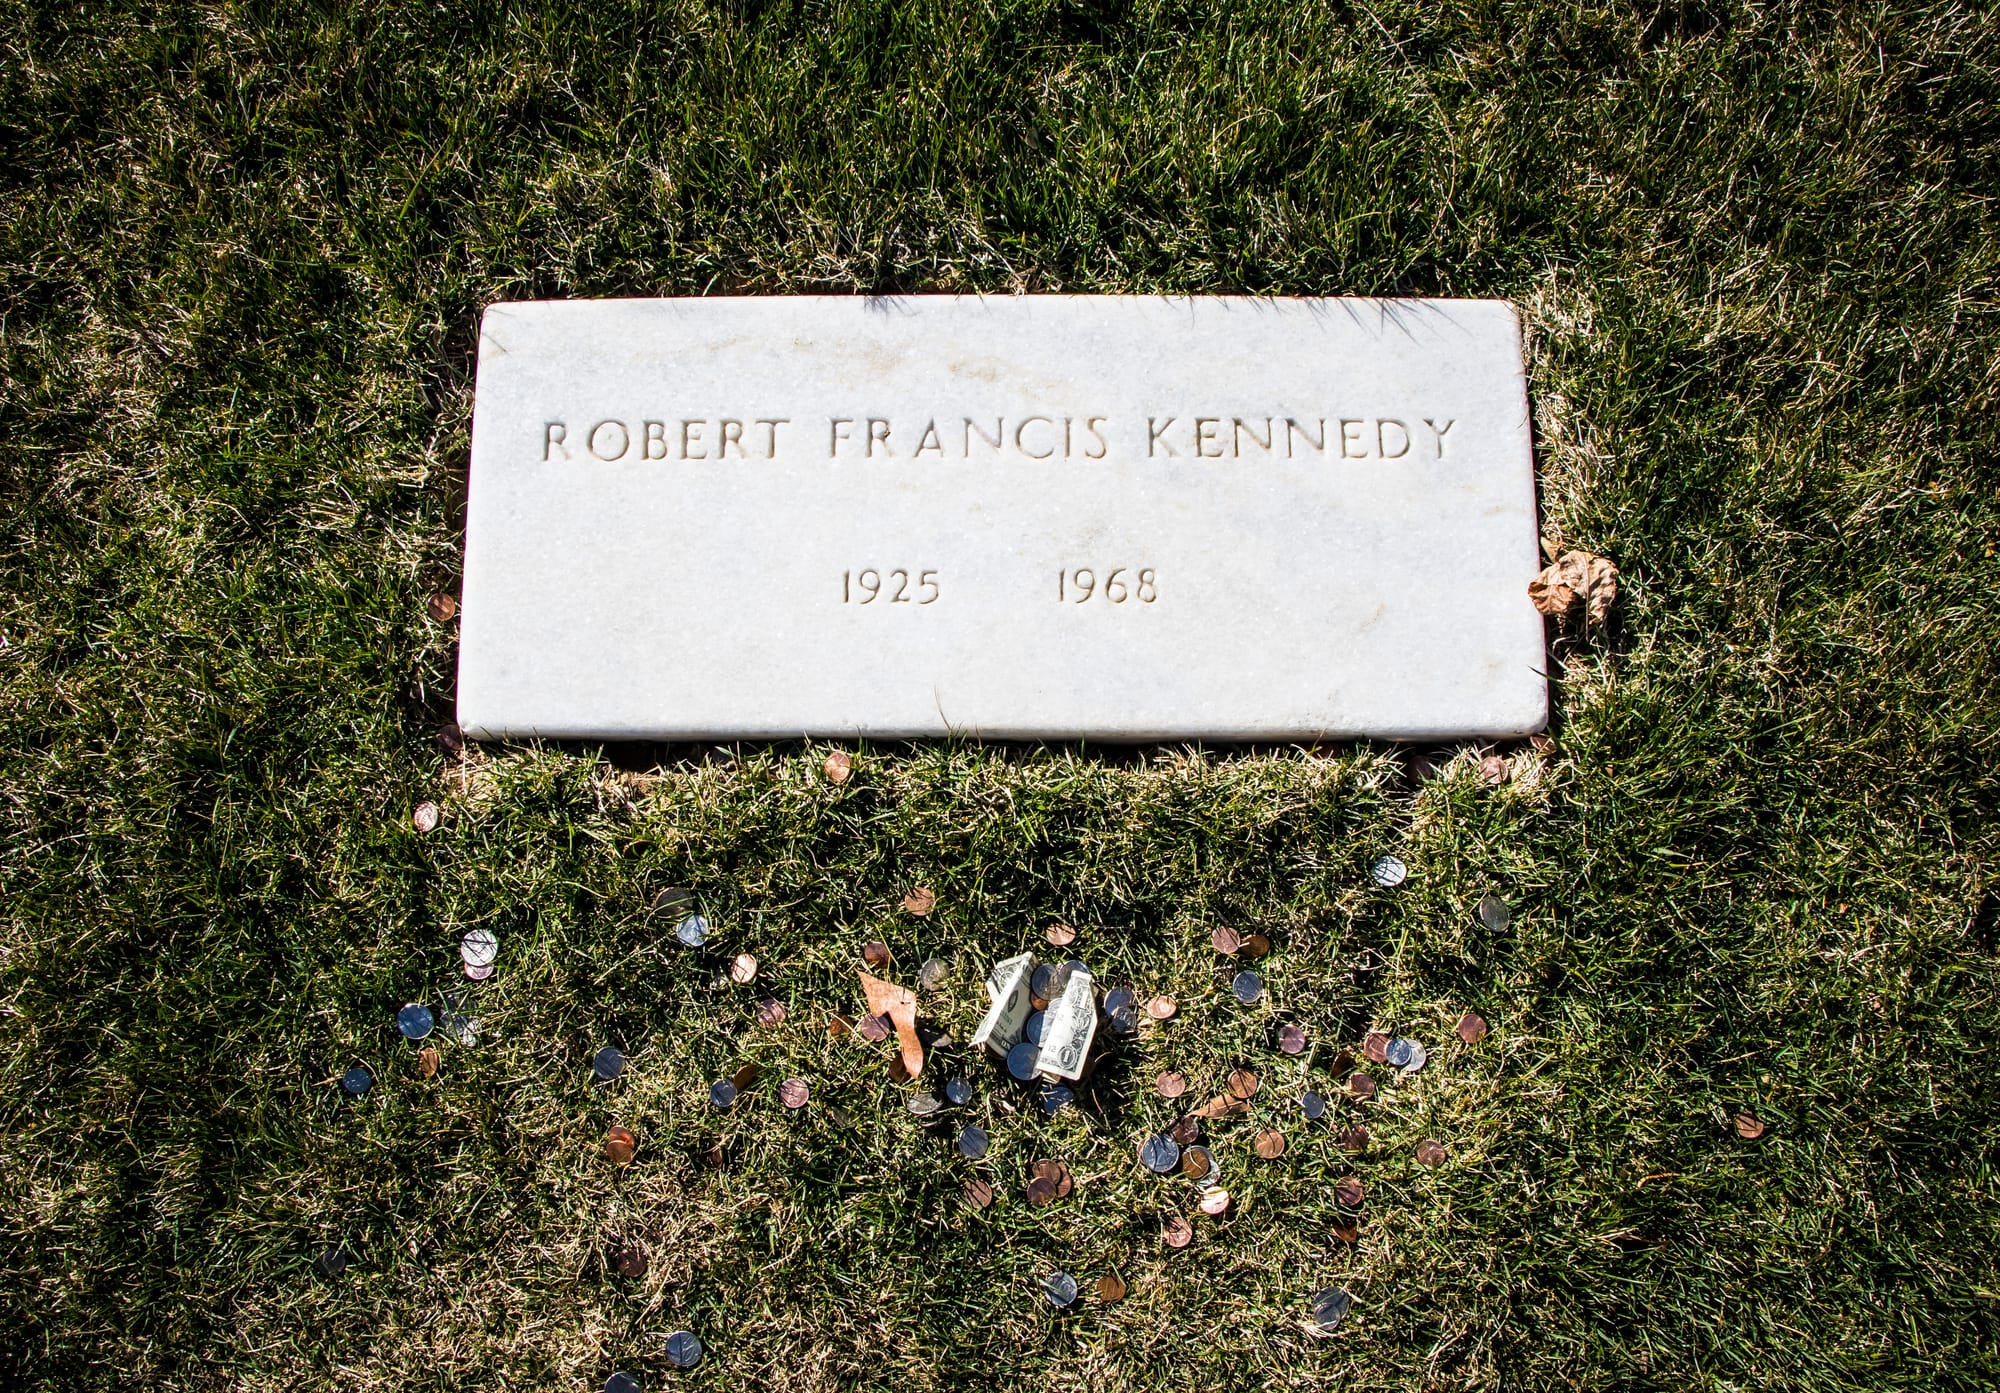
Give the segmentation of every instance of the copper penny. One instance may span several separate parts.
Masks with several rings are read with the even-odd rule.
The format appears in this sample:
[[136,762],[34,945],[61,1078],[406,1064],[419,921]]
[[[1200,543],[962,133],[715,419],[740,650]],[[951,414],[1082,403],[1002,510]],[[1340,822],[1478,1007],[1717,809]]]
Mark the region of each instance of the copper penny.
[[1283,1133],[1275,1130],[1265,1130],[1259,1132],[1254,1140],[1253,1149],[1258,1157],[1268,1160],[1279,1158],[1284,1153],[1287,1143]]
[[1199,1119],[1190,1114],[1180,1117],[1168,1128],[1167,1133],[1175,1142],[1185,1148],[1195,1143],[1199,1136]]
[[441,752],[448,756],[455,758],[463,754],[465,745],[462,729],[454,720],[440,727],[436,736],[436,742]]
[[1476,1043],[1488,1033],[1488,1023],[1480,1016],[1471,1012],[1466,1012],[1456,1026],[1456,1030],[1461,1040],[1468,1044]]
[[1482,779],[1489,785],[1497,786],[1507,782],[1509,775],[1509,765],[1505,757],[1497,754],[1487,755],[1481,762],[1480,771]]
[[913,1077],[901,1054],[897,1053],[891,1059],[888,1069],[888,1075],[892,1082],[900,1083],[908,1081]]
[[1363,1205],[1365,1198],[1365,1190],[1360,1178],[1351,1176],[1338,1181],[1334,1188],[1335,1199],[1344,1208],[1357,1209]]
[[745,953],[737,955],[733,960],[729,972],[731,981],[738,985],[746,985],[755,979],[758,969],[758,961],[752,954]]
[[827,1031],[830,1039],[839,1041],[855,1031],[855,1023],[838,1013],[829,1013],[827,1021]]
[[1279,1049],[1289,1055],[1297,1055],[1303,1053],[1307,1046],[1307,1036],[1303,1028],[1295,1023],[1289,1023],[1280,1028],[1278,1039]]
[[780,1087],[779,1094],[781,1102],[786,1108],[795,1110],[803,1107],[810,1101],[810,1088],[806,1081],[801,1078],[794,1077],[784,1080]]
[[1057,1196],[1056,1186],[1052,1181],[1037,1175],[1029,1181],[1026,1187],[1026,1197],[1029,1204],[1038,1207],[1043,1206],[1053,1201]]
[[1201,1212],[1212,1217],[1220,1216],[1228,1211],[1232,1200],[1227,1190],[1218,1187],[1209,1190],[1199,1198],[1198,1207]]
[[1171,1100],[1179,1097],[1186,1092],[1187,1080],[1181,1072],[1170,1070],[1159,1075],[1156,1081],[1156,1090],[1162,1098]]
[[1734,1129],[1739,1137],[1746,1140],[1756,1140],[1764,1134],[1766,1127],[1762,1120],[1749,1112],[1737,1113],[1734,1119]]
[[1242,947],[1243,941],[1241,935],[1234,929],[1226,926],[1217,928],[1212,932],[1211,939],[1215,951],[1225,956],[1234,956]]
[[1076,930],[1071,926],[1064,924],[1055,924],[1046,929],[1045,937],[1052,946],[1067,946],[1073,943],[1077,937]]
[[784,1004],[774,999],[767,999],[758,1006],[756,1018],[760,1025],[766,1027],[775,1027],[784,1021],[787,1013]]
[[1263,933],[1252,933],[1242,938],[1240,951],[1244,956],[1255,959],[1269,955],[1272,947],[1271,940]]
[[616,1164],[622,1166],[630,1163],[634,1158],[636,1151],[636,1139],[633,1133],[623,1126],[612,1126],[608,1131],[604,1149],[605,1155]]
[[919,886],[908,892],[902,901],[902,907],[906,912],[919,917],[928,916],[933,910],[936,903],[935,893],[927,887]]
[[437,804],[429,800],[417,804],[412,814],[412,823],[416,831],[421,834],[427,834],[436,829],[439,824],[441,813]]
[[1254,1072],[1246,1068],[1239,1068],[1232,1071],[1228,1077],[1228,1089],[1231,1096],[1239,1100],[1248,1100],[1256,1095],[1260,1087],[1260,1081]]
[[1352,1072],[1356,1061],[1352,1053],[1348,1051],[1341,1051],[1336,1056],[1331,1066],[1331,1072],[1336,1078],[1343,1077]]
[[975,1178],[965,1183],[964,1196],[968,1204],[975,1209],[983,1209],[991,1205],[994,1199],[994,1192],[990,1184],[982,1179]]
[[1351,1244],[1358,1241],[1359,1233],[1359,1224],[1344,1218],[1333,1223],[1331,1227],[1331,1235],[1339,1241]]
[[1096,1286],[1098,1298],[1103,1303],[1114,1303],[1123,1299],[1127,1293],[1127,1286],[1123,1279],[1115,1273],[1109,1273],[1099,1279]]
[[1166,1243],[1172,1248],[1179,1249],[1187,1247],[1192,1241],[1194,1234],[1191,1226],[1186,1219],[1179,1215],[1170,1215],[1163,1222],[1162,1235]]
[[1036,1178],[1045,1180],[1052,1186],[1057,1197],[1065,1197],[1070,1194],[1073,1187],[1072,1176],[1066,1164],[1058,1160],[1045,1160],[1036,1163],[1032,1169],[1032,1173]]
[[887,965],[891,959],[891,954],[887,945],[879,941],[873,941],[863,946],[862,955],[868,964],[878,969]]
[[894,1029],[893,1024],[886,1015],[864,1017],[857,1025],[858,1032],[864,1039],[878,1043],[889,1038]]
[[613,1268],[620,1276],[634,1280],[642,1278],[647,1274],[650,1265],[648,1256],[644,1249],[636,1245],[628,1245],[617,1250],[613,1257]]
[[431,595],[427,601],[426,608],[430,618],[435,622],[442,623],[448,622],[457,614],[458,602],[455,596],[442,592]]
[[1181,1162],[1181,1169],[1184,1174],[1192,1178],[1199,1179],[1206,1177],[1214,1167],[1212,1154],[1207,1148],[1196,1145],[1183,1147]]
[[426,1046],[417,1054],[417,1065],[420,1076],[426,1078],[434,1077],[438,1071],[440,1063],[440,1053],[433,1047]]
[[828,755],[823,766],[823,771],[827,780],[835,785],[844,784],[851,777],[853,766],[852,756],[846,751],[836,750]]
[[752,1086],[761,1074],[761,1068],[756,1062],[745,1062],[731,1077],[732,1084],[740,1092]]
[[1161,994],[1154,997],[1147,1003],[1147,1012],[1153,1019],[1162,1021],[1172,1018],[1177,1010],[1177,1002],[1172,995]]
[[1349,1154],[1359,1154],[1365,1151],[1369,1141],[1369,1133],[1365,1127],[1357,1125],[1350,1128],[1341,1135],[1340,1144]]
[[1419,1143],[1415,1151],[1415,1159],[1418,1163],[1427,1167],[1434,1167],[1443,1163],[1447,1158],[1446,1148],[1436,1140],[1427,1138]]
[[1376,1092],[1376,1084],[1372,1077],[1363,1073],[1356,1073],[1349,1078],[1348,1085],[1349,1090],[1355,1098],[1365,1099],[1372,1098]]
[[1363,1053],[1368,1060],[1377,1064],[1386,1062],[1386,1053],[1390,1038],[1387,1032],[1376,1030],[1370,1030],[1365,1037],[1363,1044]]

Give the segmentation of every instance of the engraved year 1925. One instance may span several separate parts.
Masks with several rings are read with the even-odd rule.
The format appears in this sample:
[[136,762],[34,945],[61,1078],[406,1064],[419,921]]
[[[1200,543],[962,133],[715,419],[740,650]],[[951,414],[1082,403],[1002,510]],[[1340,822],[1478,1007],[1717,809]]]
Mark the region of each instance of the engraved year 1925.
[[843,603],[867,605],[881,599],[885,604],[910,603],[926,605],[936,602],[941,594],[937,569],[894,568],[885,570],[866,568],[857,571],[843,571],[842,583]]
[[1154,603],[1159,595],[1155,568],[1114,567],[1101,577],[1093,568],[1064,568],[1058,572],[1058,602],[1063,603],[1085,604],[1095,597],[1112,604],[1122,604],[1130,600],[1146,604]]

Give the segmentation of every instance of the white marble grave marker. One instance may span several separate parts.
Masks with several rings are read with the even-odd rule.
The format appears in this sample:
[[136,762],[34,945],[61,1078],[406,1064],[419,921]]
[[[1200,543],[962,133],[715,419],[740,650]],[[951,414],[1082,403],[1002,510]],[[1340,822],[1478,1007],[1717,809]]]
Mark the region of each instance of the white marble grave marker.
[[481,329],[467,527],[458,700],[469,737],[783,738],[806,735],[1269,739],[1524,735],[1545,724],[1544,628],[1525,591],[1539,564],[1530,435],[1517,316],[1501,301],[1053,297],[739,298],[499,304],[487,309]]

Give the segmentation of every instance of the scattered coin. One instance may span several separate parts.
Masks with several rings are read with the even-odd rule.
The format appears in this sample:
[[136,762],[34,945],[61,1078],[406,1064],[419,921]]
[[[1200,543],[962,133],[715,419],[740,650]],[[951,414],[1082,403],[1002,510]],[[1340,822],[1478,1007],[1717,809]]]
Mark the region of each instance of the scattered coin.
[[888,965],[891,960],[891,951],[885,943],[878,941],[873,941],[864,945],[861,955],[870,966],[880,969]]
[[1357,1177],[1349,1176],[1337,1182],[1334,1188],[1334,1192],[1337,1203],[1346,1208],[1355,1209],[1362,1207],[1365,1199],[1365,1189],[1361,1180]]
[[1441,1165],[1447,1158],[1446,1147],[1433,1139],[1425,1139],[1419,1143],[1415,1151],[1415,1159],[1419,1164],[1429,1167]]
[[1461,1018],[1456,1028],[1457,1035],[1467,1044],[1475,1043],[1488,1033],[1488,1024],[1481,1016],[1468,1011]]
[[1199,1119],[1190,1114],[1179,1117],[1168,1129],[1167,1133],[1176,1143],[1185,1148],[1195,1143],[1199,1136]]
[[900,1053],[891,1057],[887,1072],[889,1079],[895,1083],[907,1082],[913,1077],[907,1064]]
[[690,1332],[683,1330],[669,1334],[665,1344],[666,1359],[674,1368],[683,1370],[695,1367],[703,1357],[703,1348],[698,1338]]
[[1050,926],[1045,933],[1045,937],[1050,944],[1056,946],[1067,946],[1074,942],[1077,936],[1076,931],[1073,927],[1065,924],[1056,924]]
[[1052,999],[1060,998],[1064,993],[1073,975],[1079,971],[1088,971],[1087,967],[1080,961],[1072,959],[1057,965],[1050,979]]
[[1272,946],[1271,940],[1265,935],[1259,932],[1254,932],[1242,938],[1240,951],[1243,956],[1254,959],[1262,958],[1270,953]]
[[1046,1011],[1036,1010],[1030,1013],[1023,1023],[1023,1035],[1025,1040],[1036,1045],[1040,1045],[1046,1020]]
[[1284,1134],[1276,1130],[1265,1130],[1259,1132],[1254,1140],[1253,1147],[1256,1155],[1262,1159],[1275,1159],[1283,1155],[1287,1144]]
[[1478,916],[1483,925],[1491,932],[1499,932],[1505,929],[1511,921],[1511,910],[1505,901],[1493,894],[1489,893],[1482,897],[1478,905]]
[[1231,1196],[1227,1190],[1218,1187],[1207,1190],[1198,1201],[1198,1207],[1202,1213],[1214,1217],[1226,1213],[1231,1203]]
[[1761,1119],[1749,1112],[1739,1112],[1734,1119],[1734,1129],[1739,1137],[1746,1140],[1756,1140],[1764,1134],[1766,1127]]
[[1370,868],[1370,875],[1376,885],[1382,888],[1392,888],[1402,883],[1407,878],[1407,866],[1398,856],[1386,855],[1377,859]]
[[1045,1115],[1052,1117],[1064,1107],[1074,1102],[1075,1096],[1074,1091],[1065,1084],[1053,1084],[1044,1088],[1040,1099]]
[[1497,786],[1507,782],[1509,775],[1509,765],[1505,757],[1498,754],[1491,754],[1482,759],[1480,767],[1481,778],[1489,785]]
[[1343,1050],[1336,1054],[1330,1070],[1331,1074],[1336,1077],[1343,1077],[1352,1071],[1356,1062],[1354,1056],[1351,1052]]
[[690,948],[699,947],[704,943],[709,933],[709,922],[701,915],[693,915],[682,920],[676,927],[676,937],[682,945]]
[[600,1081],[609,1081],[618,1077],[625,1067],[626,1060],[621,1051],[615,1047],[607,1045],[596,1052],[592,1058],[592,1071]]
[[414,1041],[421,1040],[430,1035],[434,1027],[434,1017],[429,1008],[419,1003],[408,1003],[400,1009],[397,1016],[398,1028],[405,1038]]
[[615,1371],[607,1377],[605,1384],[605,1393],[643,1393],[643,1385],[637,1376],[623,1371]]
[[466,743],[460,726],[454,721],[446,723],[439,728],[435,738],[440,751],[449,757],[455,758],[463,754]]
[[920,987],[926,990],[935,990],[941,985],[948,973],[948,965],[941,959],[933,957],[925,961],[919,969],[918,978]]
[[491,963],[483,966],[475,966],[467,965],[463,967],[463,975],[470,980],[477,981],[483,981],[492,977],[495,972],[495,968]]
[[1356,1125],[1343,1132],[1340,1139],[1341,1147],[1351,1155],[1358,1155],[1365,1151],[1369,1140],[1369,1133],[1364,1126]]
[[1231,1071],[1228,1080],[1229,1093],[1237,1099],[1246,1101],[1256,1095],[1260,1088],[1260,1081],[1254,1072],[1246,1068],[1239,1068]]
[[1034,1164],[1033,1173],[1038,1177],[1047,1179],[1055,1188],[1056,1197],[1067,1197],[1073,1188],[1073,1178],[1069,1169],[1064,1162],[1057,1160],[1045,1160]]
[[1317,1092],[1309,1091],[1301,1097],[1301,1107],[1308,1120],[1317,1121],[1324,1115],[1327,1105],[1326,1099]]
[[1215,929],[1211,936],[1212,946],[1217,953],[1226,956],[1233,956],[1241,950],[1243,943],[1242,936],[1234,928],[1223,926]]
[[1386,1052],[1391,1038],[1385,1031],[1371,1030],[1364,1036],[1363,1053],[1370,1061],[1377,1063],[1386,1062]]
[[1214,1165],[1214,1159],[1208,1148],[1201,1146],[1183,1146],[1181,1156],[1181,1169],[1184,1175],[1195,1178],[1205,1177]]
[[431,595],[426,602],[426,610],[432,620],[439,623],[449,622],[457,614],[458,602],[456,598],[448,593],[440,592]]
[[994,1192],[989,1182],[979,1178],[974,1178],[966,1182],[963,1192],[967,1203],[975,1209],[983,1209],[993,1204]]
[[972,1085],[963,1077],[950,1079],[944,1086],[945,1101],[954,1106],[963,1106],[972,1099]]
[[346,1070],[341,1079],[342,1088],[350,1095],[359,1096],[365,1093],[372,1084],[372,1075],[369,1070],[362,1066],[356,1065]]
[[767,999],[760,1003],[756,1015],[758,1024],[767,1028],[777,1026],[785,1020],[787,1011],[783,1003],[775,999]]
[[1387,1051],[1387,1062],[1405,1073],[1413,1073],[1422,1069],[1428,1061],[1427,1050],[1420,1042],[1411,1038],[1403,1037],[1392,1041]]
[[753,1061],[749,1061],[740,1066],[731,1077],[731,1082],[740,1093],[752,1086],[761,1075],[761,1066]]
[[1027,1184],[1025,1194],[1028,1203],[1033,1206],[1040,1207],[1052,1202],[1056,1197],[1056,1186],[1052,1181],[1038,1176],[1031,1178]]
[[823,772],[828,781],[837,785],[844,784],[851,777],[853,766],[852,756],[846,750],[836,750],[829,754],[823,764]]
[[981,1128],[975,1125],[968,1125],[961,1130],[956,1141],[956,1149],[961,1156],[969,1160],[978,1160],[985,1156],[989,1148],[989,1139],[987,1133]]
[[1078,1285],[1074,1277],[1064,1271],[1054,1271],[1042,1280],[1041,1286],[1043,1293],[1053,1306],[1062,1309],[1074,1303],[1078,1294]]
[[1185,1075],[1178,1071],[1168,1071],[1159,1075],[1156,1081],[1156,1090],[1162,1098],[1170,1100],[1179,1097],[1186,1092],[1187,1082]]
[[1112,1015],[1133,1010],[1136,1003],[1136,995],[1129,989],[1121,987],[1113,989],[1105,994],[1102,1007],[1106,1013]]
[[441,814],[437,804],[428,800],[419,803],[412,812],[412,823],[418,833],[427,834],[434,830],[439,824]]
[[1334,1287],[1323,1290],[1316,1296],[1313,1307],[1314,1325],[1319,1333],[1330,1334],[1339,1326],[1351,1309],[1352,1299],[1349,1293],[1343,1288]]
[[894,1026],[887,1014],[878,1016],[868,1016],[861,1019],[856,1028],[859,1034],[868,1041],[879,1043],[894,1033]]
[[1304,1052],[1308,1043],[1306,1033],[1303,1028],[1295,1023],[1289,1023],[1280,1028],[1278,1039],[1279,1049],[1289,1055],[1297,1055]]
[[1352,1095],[1360,1099],[1368,1099],[1375,1096],[1377,1089],[1376,1080],[1364,1073],[1355,1073],[1348,1079],[1348,1088]]
[[1127,1293],[1127,1285],[1117,1273],[1108,1273],[1099,1279],[1096,1285],[1097,1294],[1099,1301],[1108,1304],[1122,1300]]
[[683,886],[670,886],[662,889],[654,897],[651,910],[658,915],[678,911],[693,903],[695,898],[691,889]]
[[785,1080],[780,1084],[779,1095],[781,1103],[788,1109],[796,1110],[805,1106],[810,1100],[810,1088],[807,1082],[801,1078],[793,1077]]
[[830,1012],[827,1021],[827,1032],[830,1040],[840,1040],[853,1033],[856,1028],[855,1023],[837,1012]]
[[629,1164],[636,1154],[636,1137],[628,1128],[614,1125],[608,1130],[603,1150],[608,1159],[621,1166]]
[[498,948],[497,937],[491,930],[484,928],[475,928],[468,931],[462,936],[459,950],[462,962],[467,967],[489,967],[496,961]]
[[1246,970],[1236,974],[1232,981],[1232,992],[1241,1003],[1246,1005],[1253,1004],[1260,999],[1263,993],[1263,983],[1261,977],[1253,971]]
[[1007,1067],[1012,1077],[1021,1082],[1031,1081],[1036,1075],[1035,1063],[1038,1051],[1036,1045],[1025,1040],[1011,1047],[1007,1057]]
[[1045,1000],[1053,998],[1052,987],[1056,968],[1055,964],[1045,962],[1038,965],[1031,974],[1030,983],[1031,996]]
[[935,893],[927,887],[920,886],[911,890],[902,900],[902,907],[906,912],[919,917],[927,916],[933,911],[936,901]]
[[738,985],[746,985],[755,979],[758,969],[758,960],[751,954],[743,953],[737,955],[732,961],[729,973],[730,980]]
[[1336,1219],[1330,1226],[1330,1233],[1336,1239],[1342,1242],[1351,1244],[1358,1241],[1360,1229],[1358,1221],[1344,1217]]
[[1185,1218],[1177,1214],[1167,1216],[1163,1223],[1163,1238],[1170,1247],[1180,1249],[1187,1247],[1193,1239],[1193,1229]]
[[649,1257],[644,1249],[636,1245],[627,1245],[617,1250],[612,1259],[614,1269],[620,1276],[634,1280],[643,1278],[649,1270]]
[[1181,1161],[1181,1149],[1171,1136],[1160,1134],[1147,1139],[1140,1148],[1140,1160],[1145,1167],[1157,1174],[1168,1174],[1178,1169]]
[[1115,1035],[1128,1036],[1138,1034],[1139,1022],[1136,1010],[1130,1005],[1121,1010],[1110,1013],[1108,1019],[1110,1028]]
[[905,1103],[909,1112],[916,1116],[929,1116],[938,1112],[942,1104],[935,1094],[925,1091],[911,1095]]
[[728,1110],[737,1099],[738,1090],[735,1084],[729,1080],[721,1080],[712,1084],[708,1094],[712,1106],[720,1110]]
[[439,1053],[434,1047],[427,1046],[419,1051],[417,1058],[418,1075],[425,1078],[434,1077],[438,1071],[441,1060]]
[[1147,1004],[1147,1012],[1154,1019],[1164,1021],[1173,1017],[1177,1010],[1177,1002],[1173,996],[1163,994],[1153,997]]

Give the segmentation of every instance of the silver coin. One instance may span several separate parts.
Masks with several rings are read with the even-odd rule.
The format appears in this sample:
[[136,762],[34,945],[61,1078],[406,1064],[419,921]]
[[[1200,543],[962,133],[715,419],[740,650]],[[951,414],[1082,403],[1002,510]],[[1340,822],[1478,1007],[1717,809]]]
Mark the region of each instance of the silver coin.
[[675,1331],[667,1337],[665,1351],[668,1362],[678,1369],[689,1369],[699,1363],[703,1355],[703,1348],[698,1338],[688,1331]]
[[350,1095],[359,1096],[365,1093],[373,1083],[371,1071],[362,1066],[356,1065],[346,1070],[341,1079],[342,1088]]
[[1407,1068],[1416,1045],[1415,1041],[1406,1037],[1398,1037],[1389,1041],[1385,1048],[1384,1057],[1387,1064],[1399,1070]]
[[1150,1138],[1141,1147],[1140,1158],[1146,1168],[1158,1174],[1169,1174],[1177,1170],[1180,1164],[1181,1148],[1173,1138],[1161,1133]]
[[929,1116],[939,1111],[941,1104],[936,1095],[928,1092],[920,1092],[911,1096],[906,1103],[907,1110],[917,1116]]
[[934,990],[942,983],[948,972],[948,966],[942,959],[932,958],[925,961],[919,969],[918,978],[920,986],[926,990]]
[[1488,893],[1480,900],[1477,911],[1479,919],[1489,931],[1499,932],[1505,929],[1511,921],[1511,910],[1507,903],[1496,895]]
[[1324,1114],[1327,1106],[1326,1099],[1316,1092],[1308,1091],[1301,1099],[1302,1110],[1309,1120],[1319,1120]]
[[1211,1150],[1208,1170],[1206,1174],[1196,1180],[1197,1188],[1204,1192],[1214,1188],[1220,1181],[1220,1170],[1219,1163]]
[[709,931],[708,922],[702,916],[694,915],[682,920],[676,927],[676,937],[681,944],[688,947],[699,947],[704,943]]
[[643,1393],[643,1385],[637,1376],[623,1371],[615,1371],[608,1376],[604,1385],[605,1393]]
[[1053,1001],[1059,999],[1064,993],[1075,970],[1068,962],[1056,966],[1051,974],[1047,999]]
[[405,1038],[414,1041],[423,1039],[431,1035],[435,1022],[432,1012],[425,1006],[419,1003],[410,1003],[400,1008],[397,1018],[398,1027]]
[[1129,988],[1114,988],[1104,996],[1103,1008],[1107,1015],[1115,1016],[1119,1013],[1132,1010],[1136,1005],[1136,996]]
[[1052,1000],[1054,995],[1051,988],[1056,969],[1054,964],[1042,963],[1035,968],[1030,980],[1030,988],[1032,996],[1045,1000]]
[[1351,1309],[1352,1301],[1351,1295],[1343,1288],[1335,1287],[1323,1290],[1316,1297],[1313,1304],[1314,1321],[1320,1331],[1330,1333],[1339,1325]]
[[1024,1038],[1027,1042],[1038,1046],[1041,1041],[1046,1015],[1045,1011],[1032,1011],[1026,1019],[1024,1026]]
[[693,903],[695,897],[690,889],[680,886],[672,886],[661,890],[654,898],[653,909],[657,914],[680,910]]
[[1031,1081],[1035,1076],[1035,1064],[1038,1051],[1035,1044],[1024,1041],[1013,1046],[1009,1051],[1007,1058],[1007,1066],[1010,1073],[1016,1080],[1024,1082]]
[[1238,1001],[1246,1005],[1253,1004],[1261,998],[1264,990],[1262,978],[1254,971],[1245,970],[1236,974],[1232,981],[1232,991]]
[[1402,883],[1407,877],[1407,865],[1396,855],[1384,855],[1376,860],[1371,866],[1370,875],[1376,885],[1383,888],[1392,888]]
[[1041,1102],[1045,1115],[1052,1117],[1064,1107],[1073,1103],[1075,1099],[1074,1091],[1065,1084],[1052,1084],[1045,1088],[1041,1096]]
[[1427,1051],[1421,1043],[1413,1039],[1399,1041],[1391,1041],[1391,1063],[1393,1063],[1394,1044],[1402,1043],[1408,1046],[1405,1056],[1405,1062],[1396,1066],[1407,1074],[1421,1070],[1428,1061]]
[[1108,1017],[1109,1026],[1115,1034],[1127,1036],[1136,1034],[1140,1028],[1136,1009],[1129,1005],[1123,1009],[1112,1013]]
[[737,1086],[731,1081],[726,1079],[712,1084],[709,1093],[710,1103],[717,1109],[725,1110],[731,1107],[738,1096]]
[[977,1125],[969,1125],[962,1129],[957,1139],[956,1148],[960,1155],[969,1160],[978,1160],[988,1152],[989,1140],[987,1133]]
[[490,966],[496,961],[498,948],[497,937],[490,929],[475,928],[466,932],[462,937],[459,950],[462,961],[467,967],[479,967]]
[[1074,1303],[1078,1294],[1078,1285],[1074,1277],[1065,1272],[1055,1271],[1043,1279],[1042,1290],[1047,1299],[1058,1309],[1065,1308]]
[[491,964],[476,966],[468,964],[463,967],[463,974],[469,979],[475,981],[483,981],[493,977],[496,968]]
[[352,1257],[343,1247],[335,1246],[325,1250],[317,1260],[316,1265],[323,1275],[334,1276],[344,1271],[353,1261]]
[[944,1090],[946,1101],[954,1106],[961,1106],[969,1102],[972,1096],[972,1088],[969,1082],[962,1078],[955,1078],[945,1083]]
[[596,1052],[592,1059],[592,1070],[597,1078],[604,1081],[615,1079],[623,1071],[626,1061],[622,1053],[615,1047],[607,1045]]

